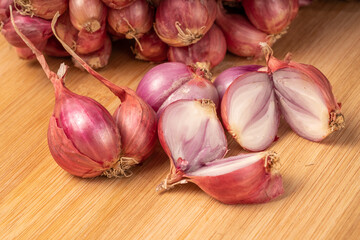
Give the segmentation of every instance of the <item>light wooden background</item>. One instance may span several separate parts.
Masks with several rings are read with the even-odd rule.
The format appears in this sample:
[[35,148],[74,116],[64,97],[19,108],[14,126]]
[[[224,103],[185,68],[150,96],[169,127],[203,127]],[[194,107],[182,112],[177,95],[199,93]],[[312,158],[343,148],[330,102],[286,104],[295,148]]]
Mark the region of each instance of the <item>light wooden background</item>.
[[[285,192],[283,196],[267,204],[249,205],[225,205],[209,197],[193,184],[184,185],[163,194],[155,193],[155,187],[168,174],[169,162],[160,146],[145,164],[135,169],[133,177],[125,179],[108,179],[100,177],[93,179],[80,179],[65,172],[53,161],[47,146],[46,132],[54,103],[53,89],[37,62],[20,61],[8,44],[0,38],[0,200],[0,239],[355,239],[360,237],[360,109],[360,2],[323,1],[301,10],[288,32],[274,47],[275,56],[282,58],[290,50],[295,61],[316,65],[329,79],[337,100],[343,103],[343,110],[346,120],[346,129],[333,134],[321,143],[315,143],[299,138],[282,120],[278,135],[280,139],[270,147],[280,154],[282,162],[281,172],[283,176]],[[117,84],[126,85],[134,89],[143,76],[154,64],[134,60],[127,43],[117,43],[108,66],[100,72]],[[76,93],[93,97],[113,113],[119,102],[112,94],[89,75],[75,68],[71,68],[67,78],[67,86]],[[216,75],[226,68],[236,65],[251,64],[255,62],[228,54],[225,61],[213,71]],[[48,58],[51,69],[56,71],[61,62],[71,63],[68,59]],[[232,155],[243,151],[232,139],[228,138]]]

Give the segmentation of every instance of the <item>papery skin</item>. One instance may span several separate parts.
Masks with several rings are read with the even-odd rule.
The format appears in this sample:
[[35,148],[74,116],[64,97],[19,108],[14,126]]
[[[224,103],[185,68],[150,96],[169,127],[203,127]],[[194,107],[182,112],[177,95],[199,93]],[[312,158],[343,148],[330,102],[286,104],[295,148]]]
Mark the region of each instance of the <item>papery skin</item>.
[[101,0],[69,0],[69,11],[70,19],[72,24],[76,29],[80,31],[84,29],[88,32],[93,33],[100,29],[102,25],[104,25],[106,21],[107,11],[106,7]]
[[227,48],[230,52],[239,56],[246,57],[253,57],[258,58],[262,56],[262,51],[259,42],[267,42],[271,46],[275,42],[275,38],[261,31],[256,28],[243,16],[239,14],[229,14],[223,9],[220,0],[218,6],[219,8],[216,20],[216,24],[222,29],[226,40]]
[[247,73],[256,71],[264,66],[258,65],[246,65],[244,66],[237,66],[229,68],[220,73],[214,81],[213,83],[217,90],[219,95],[219,97],[221,100],[226,90],[235,79],[242,75]]
[[59,40],[62,45],[81,66],[109,89],[120,99],[121,103],[113,115],[121,136],[122,149],[120,159],[117,163],[117,166],[104,173],[107,177],[131,176],[131,172],[127,170],[134,165],[144,161],[149,156],[156,146],[156,141],[157,137],[156,130],[157,121],[155,113],[151,107],[132,90],[126,87],[119,87],[108,80],[94,70],[82,59],[64,42],[60,39],[56,32],[54,27],[59,16],[56,14],[52,22],[54,34]]
[[72,93],[65,88],[61,87],[56,95],[56,101],[53,115],[50,120],[48,131],[48,139],[49,147],[53,157],[60,166],[71,174],[77,176],[85,178],[99,176],[106,170],[112,167],[118,161],[120,154],[120,135],[114,121],[108,111],[98,103],[92,99]]
[[[184,177],[189,178],[189,182],[192,182],[199,186],[204,192],[223,203],[228,204],[246,204],[265,203],[283,194],[284,190],[281,175],[277,172],[272,172],[272,163],[268,162],[267,156],[259,156],[259,160],[249,166],[235,170],[226,174],[215,176],[198,176],[184,175]],[[232,158],[239,157],[237,156]]]
[[157,141],[157,122],[155,113],[152,108],[136,95],[136,93],[130,89],[126,89],[127,94],[121,99],[122,103],[116,110],[113,115],[119,130],[122,137],[122,155],[133,159],[139,163],[148,158],[155,148]]
[[154,12],[155,11],[151,8],[146,0],[137,0],[129,6],[118,10],[116,9],[109,9],[107,21],[110,26],[113,30],[119,34],[124,34],[127,39],[140,38],[147,32],[152,28]]
[[121,9],[130,5],[137,0],[102,0],[102,2],[103,2],[109,7],[113,9]]
[[[108,63],[111,54],[112,48],[112,43],[109,36],[106,36],[104,46],[98,50],[92,53],[86,54],[79,54],[80,57],[90,66],[94,69],[97,69],[105,67]],[[74,59],[72,59],[75,67],[79,68],[79,69],[83,70],[83,67]]]
[[53,18],[56,12],[59,12],[59,14],[62,14],[67,10],[68,6],[68,0],[15,0],[15,3],[17,7],[22,14],[30,15],[30,16],[34,15],[41,18],[45,19],[50,20]]
[[133,51],[136,59],[149,61],[154,62],[162,62],[166,60],[167,59],[168,45],[161,41],[161,40],[154,31],[152,28],[150,31],[146,33],[139,39],[139,43],[135,43],[135,47]]
[[298,9],[299,4],[299,0],[279,0],[275,1],[261,0],[243,0],[242,3],[245,11],[250,21],[254,26],[260,30],[269,34],[276,34],[281,32],[290,24],[292,19],[296,16]]
[[[14,20],[16,25],[26,37],[30,39],[35,46],[38,46],[46,43],[47,39],[53,35],[51,29],[51,25],[49,21],[42,19],[37,17],[23,16],[18,13],[13,11]],[[1,31],[5,38],[12,46],[22,48],[28,47],[24,42],[18,35],[15,31],[9,18],[5,22]]]
[[269,147],[276,137],[277,132],[280,120],[280,113],[277,104],[273,87],[273,83],[267,73],[253,72],[239,76],[230,86],[229,86],[224,95],[221,104],[221,115],[225,127],[240,145],[245,149],[251,151],[262,151]]
[[50,120],[48,131],[48,145],[53,157],[60,166],[73,175],[81,177],[92,177],[100,175],[104,170],[112,167],[119,159],[121,145],[119,132],[111,115],[101,104],[90,98],[78,95],[72,92],[64,86],[64,80],[68,67],[64,64],[61,65],[57,74],[51,71],[43,55],[35,46],[16,26],[13,16],[11,14],[11,21],[16,32],[27,45],[35,54],[47,77],[53,84],[55,91],[55,103],[53,115]]
[[[341,107],[337,102],[333,94],[331,85],[327,78],[316,68],[312,66],[291,61],[281,61],[270,55],[267,60],[269,69],[272,73],[277,97],[279,101],[282,113],[292,129],[302,137],[312,141],[321,141],[331,133],[344,127],[345,122],[344,117],[341,113]],[[287,80],[289,81],[302,83],[303,87],[292,90],[286,84]],[[281,72],[287,72],[292,74],[293,79],[283,79]],[[307,125],[306,115],[315,120],[310,120]],[[311,95],[309,97],[305,96],[308,91]],[[299,114],[293,115],[292,111],[298,112]]]
[[[163,0],[158,7],[156,12],[154,28],[161,40],[171,46],[178,47],[187,46],[195,43],[201,39],[210,29],[214,22],[216,17],[216,4],[215,0],[195,0],[191,1],[187,0]],[[179,34],[179,30],[177,29],[176,24],[185,34]]]
[[220,28],[215,24],[214,24],[208,32],[199,41],[194,44],[184,47],[170,47],[168,53],[168,57],[169,61],[176,62],[181,62],[190,65],[196,64],[198,62],[208,63],[210,68],[210,69],[218,65],[224,58],[227,50],[225,37]]

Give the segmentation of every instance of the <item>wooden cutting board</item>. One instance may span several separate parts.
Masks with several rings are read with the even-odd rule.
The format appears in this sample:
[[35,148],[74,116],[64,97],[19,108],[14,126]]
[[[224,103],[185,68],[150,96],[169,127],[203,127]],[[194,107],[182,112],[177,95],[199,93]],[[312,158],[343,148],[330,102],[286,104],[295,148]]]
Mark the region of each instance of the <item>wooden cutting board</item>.
[[[135,169],[132,178],[110,179],[100,177],[93,179],[81,179],[70,175],[60,168],[52,158],[47,146],[47,128],[54,104],[53,87],[36,61],[30,62],[19,60],[13,50],[1,36],[0,43],[0,196],[0,239],[355,239],[359,239],[360,230],[360,27],[360,2],[323,1],[302,9],[285,36],[274,45],[275,57],[283,58],[290,50],[293,54],[293,60],[316,66],[329,78],[338,101],[342,102],[347,128],[333,134],[320,143],[310,142],[295,135],[283,120],[278,133],[279,139],[270,148],[280,154],[282,163],[281,170],[285,191],[284,195],[266,204],[246,205],[225,205],[211,198],[193,184],[183,185],[163,194],[155,193],[155,188],[169,172],[169,162],[160,145],[146,163]],[[155,65],[145,62],[134,60],[128,44],[120,42],[115,44],[110,64],[100,72],[116,84],[129,86],[134,90],[144,74]],[[90,75],[75,68],[71,68],[67,77],[67,86],[74,92],[94,98],[113,112],[120,102]],[[256,62],[228,54],[224,62],[213,70],[215,75],[232,66],[250,64]],[[47,58],[51,69],[56,71],[61,61],[71,65],[70,59]],[[229,137],[230,156],[244,151]]]

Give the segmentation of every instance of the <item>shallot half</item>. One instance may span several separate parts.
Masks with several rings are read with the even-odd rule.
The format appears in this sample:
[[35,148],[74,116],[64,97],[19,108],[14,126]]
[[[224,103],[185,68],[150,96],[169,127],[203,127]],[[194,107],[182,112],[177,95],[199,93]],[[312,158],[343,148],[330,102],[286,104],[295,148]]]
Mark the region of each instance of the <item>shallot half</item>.
[[157,190],[166,190],[180,184],[184,184],[188,182],[193,182],[208,194],[218,200],[227,204],[250,203],[259,203],[266,202],[282,194],[283,192],[282,179],[280,175],[276,170],[275,166],[278,161],[278,156],[272,152],[265,152],[249,154],[243,154],[236,156],[227,158],[223,158],[227,151],[227,141],[221,124],[217,117],[215,106],[210,100],[179,100],[169,105],[162,114],[159,120],[159,140],[170,160],[170,172],[164,181],[158,186]]

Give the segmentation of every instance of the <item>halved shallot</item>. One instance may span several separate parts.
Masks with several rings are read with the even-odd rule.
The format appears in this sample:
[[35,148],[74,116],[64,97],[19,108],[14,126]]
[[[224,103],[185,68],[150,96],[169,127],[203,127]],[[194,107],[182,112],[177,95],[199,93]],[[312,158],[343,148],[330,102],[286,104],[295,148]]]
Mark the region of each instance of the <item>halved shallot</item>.
[[214,103],[208,100],[179,100],[169,105],[162,114],[159,120],[159,140],[170,160],[170,173],[162,183],[158,186],[157,190],[166,190],[180,184],[184,184],[188,182],[193,182],[208,194],[218,200],[227,204],[250,203],[259,203],[266,202],[282,194],[283,192],[282,179],[274,166],[278,161],[277,155],[272,152],[267,152],[248,154],[244,154],[233,157],[223,158],[227,151],[227,141],[221,124],[217,117]]
[[267,45],[263,43],[263,47],[266,53],[266,57],[268,68],[271,73],[277,99],[282,113],[285,119],[293,130],[302,137],[312,141],[320,141],[336,130],[342,129],[345,125],[344,117],[341,112],[341,104],[337,103],[332,91],[332,87],[326,76],[313,66],[299,63],[291,61],[289,57],[284,61],[280,61],[274,57],[272,49]]
[[214,22],[216,17],[216,4],[215,0],[162,0],[157,8],[154,28],[161,40],[171,46],[178,47],[187,46],[195,43],[201,39],[210,29]]
[[280,115],[277,104],[274,91],[273,84],[269,76],[266,72],[254,72],[242,75],[235,80],[233,82],[226,91],[221,102],[221,115],[225,127],[240,145],[245,149],[252,151],[261,151],[267,149],[274,140],[275,140],[278,128]]

